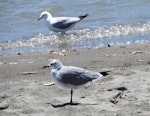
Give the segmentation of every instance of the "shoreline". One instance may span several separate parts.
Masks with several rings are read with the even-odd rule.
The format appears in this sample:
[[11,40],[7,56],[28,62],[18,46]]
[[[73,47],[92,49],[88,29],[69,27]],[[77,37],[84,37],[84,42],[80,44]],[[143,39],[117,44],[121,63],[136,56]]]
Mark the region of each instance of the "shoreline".
[[[4,55],[0,55],[0,113],[4,116],[8,115],[12,116],[19,115],[44,115],[49,116],[50,114],[57,115],[61,115],[63,114],[75,116],[78,115],[80,116],[85,115],[103,116],[107,115],[116,116],[138,115],[145,116],[150,115],[150,72],[150,44],[137,44],[139,45],[120,46],[79,50],[73,50],[69,51],[65,50],[57,51],[52,51],[41,53],[24,54]],[[61,89],[55,85],[48,86],[51,81],[49,74],[50,73],[50,69],[46,67],[49,63],[51,59],[57,59],[61,61],[65,65],[72,65],[77,66],[91,70],[96,71],[106,71],[111,69],[112,73],[101,80],[74,91],[74,101],[81,104],[73,106],[69,105],[63,107],[55,108],[50,105],[53,104],[60,105],[69,101],[70,95],[70,91],[66,89]],[[120,97],[114,98],[120,92],[122,93]],[[113,103],[109,100],[113,98],[117,101]],[[116,89],[122,87],[126,88],[124,90]],[[4,109],[1,109],[2,104]]]
[[[23,54],[30,54],[39,53],[43,53],[53,50],[58,51],[56,50],[61,50],[65,49],[69,51],[76,50],[80,51],[85,50],[99,48],[115,47],[128,46],[133,46],[145,44],[149,44],[149,41],[147,40],[138,40],[133,42],[131,41],[126,41],[122,42],[118,41],[114,42],[112,41],[115,41],[114,38],[111,38],[109,41],[109,37],[108,39],[100,39],[98,43],[97,40],[93,40],[94,42],[92,43],[92,39],[90,44],[89,44],[87,39],[87,43],[85,42],[84,44],[80,44],[80,41],[77,41],[77,44],[76,42],[71,45],[69,44],[72,44],[68,41],[62,41],[59,43],[55,43],[59,45],[55,46],[52,45],[51,47],[46,45],[42,46],[43,45],[33,46],[35,47],[29,46],[25,46],[12,48],[10,47],[11,48],[3,49],[3,46],[2,44],[1,48],[2,49],[0,52],[0,56],[4,55],[8,55]],[[11,46],[11,43],[9,43],[10,45]],[[134,38],[136,38],[135,36]],[[84,43],[84,40],[83,41]],[[100,43],[102,44],[99,44]]]

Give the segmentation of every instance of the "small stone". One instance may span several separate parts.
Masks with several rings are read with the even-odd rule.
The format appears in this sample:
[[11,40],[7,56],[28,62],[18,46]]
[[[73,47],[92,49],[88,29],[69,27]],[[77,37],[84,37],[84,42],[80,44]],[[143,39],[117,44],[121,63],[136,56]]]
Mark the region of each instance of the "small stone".
[[3,110],[8,108],[9,106],[9,105],[7,101],[3,101],[1,102],[0,100],[0,110]]
[[83,98],[85,98],[85,96],[80,97]]
[[106,46],[111,47],[111,45],[109,44]]
[[6,97],[7,99],[8,95],[4,93],[0,93],[0,104],[2,100],[3,101]]
[[56,84],[53,82],[49,83],[45,83],[44,85],[47,86],[51,86]]
[[20,51],[19,53],[18,51],[17,55],[21,55]]

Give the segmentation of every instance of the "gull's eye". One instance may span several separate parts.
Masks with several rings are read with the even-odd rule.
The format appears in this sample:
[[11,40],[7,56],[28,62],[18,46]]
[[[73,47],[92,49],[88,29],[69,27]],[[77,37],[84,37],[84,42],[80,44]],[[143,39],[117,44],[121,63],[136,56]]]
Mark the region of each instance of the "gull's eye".
[[53,66],[54,64],[55,63],[51,63],[50,66]]
[[57,64],[55,63],[51,63],[50,66],[55,66]]

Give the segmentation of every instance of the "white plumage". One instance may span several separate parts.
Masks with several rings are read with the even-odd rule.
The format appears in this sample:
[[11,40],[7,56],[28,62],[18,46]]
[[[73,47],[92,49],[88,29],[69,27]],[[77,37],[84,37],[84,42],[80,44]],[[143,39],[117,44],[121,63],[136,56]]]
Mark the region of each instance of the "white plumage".
[[87,14],[82,16],[76,17],[52,17],[52,16],[48,11],[44,11],[44,13],[43,11],[38,19],[38,21],[41,19],[45,19],[46,25],[51,31],[58,32],[62,32],[60,33],[65,34],[65,32],[73,28],[77,22],[81,21],[83,19],[89,15]]

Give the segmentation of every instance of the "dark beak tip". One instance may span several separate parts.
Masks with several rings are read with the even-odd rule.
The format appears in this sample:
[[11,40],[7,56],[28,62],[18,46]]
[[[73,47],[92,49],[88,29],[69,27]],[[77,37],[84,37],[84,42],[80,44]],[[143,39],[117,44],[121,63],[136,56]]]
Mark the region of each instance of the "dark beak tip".
[[42,18],[38,18],[37,21],[38,21]]

